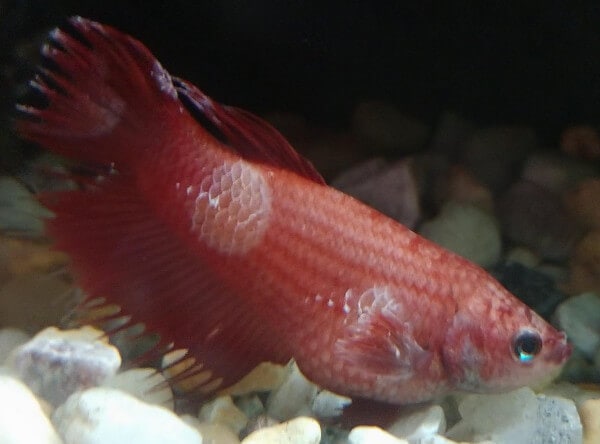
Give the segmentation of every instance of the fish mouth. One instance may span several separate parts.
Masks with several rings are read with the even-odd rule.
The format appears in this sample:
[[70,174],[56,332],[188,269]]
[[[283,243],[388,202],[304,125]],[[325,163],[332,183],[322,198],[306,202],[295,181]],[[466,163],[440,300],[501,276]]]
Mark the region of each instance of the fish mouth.
[[570,356],[572,352],[572,348],[571,344],[567,342],[567,338],[565,332],[560,332],[556,337],[548,340],[546,344],[550,350],[546,356],[545,360],[554,364],[560,365],[567,361]]

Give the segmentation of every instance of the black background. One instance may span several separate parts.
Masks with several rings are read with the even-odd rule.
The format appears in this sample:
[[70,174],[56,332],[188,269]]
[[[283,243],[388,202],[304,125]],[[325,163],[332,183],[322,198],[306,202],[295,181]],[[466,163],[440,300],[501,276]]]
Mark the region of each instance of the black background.
[[[10,64],[17,46],[29,41],[40,42],[45,31],[63,23],[66,16],[77,14],[116,26],[143,41],[170,72],[190,80],[216,99],[261,113],[269,111],[296,111],[314,122],[331,127],[348,126],[355,105],[365,99],[381,99],[394,103],[404,111],[433,125],[443,110],[455,111],[479,124],[514,123],[533,125],[551,146],[564,126],[574,123],[597,124],[600,89],[600,2],[567,2],[442,2],[360,1],[328,2],[252,0],[135,2],[107,1],[0,1],[0,64]],[[13,93],[4,91],[2,108],[12,107]],[[25,66],[11,82],[23,81],[32,67]]]

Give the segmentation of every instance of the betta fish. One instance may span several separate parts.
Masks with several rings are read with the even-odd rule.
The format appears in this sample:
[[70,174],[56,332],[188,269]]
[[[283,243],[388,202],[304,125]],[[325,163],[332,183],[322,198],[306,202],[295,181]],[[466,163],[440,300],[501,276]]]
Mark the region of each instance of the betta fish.
[[90,297],[103,299],[160,336],[162,344],[173,344],[195,362],[183,372],[193,389],[207,394],[234,383],[262,361],[281,363],[293,358],[310,381],[340,394],[398,404],[418,403],[454,391],[499,392],[530,384],[557,373],[571,352],[565,337],[505,289],[483,269],[429,241],[395,221],[326,184],[310,162],[300,156],[272,126],[246,111],[217,103],[187,81],[171,76],[141,42],[111,27],[75,16],[66,30],[55,29],[41,52],[50,62],[31,83],[46,100],[46,106],[18,106],[23,116],[16,124],[21,136],[98,173],[93,180],[85,180],[77,190],[48,192],[40,198],[55,214],[45,225],[57,248],[69,253],[77,283]]

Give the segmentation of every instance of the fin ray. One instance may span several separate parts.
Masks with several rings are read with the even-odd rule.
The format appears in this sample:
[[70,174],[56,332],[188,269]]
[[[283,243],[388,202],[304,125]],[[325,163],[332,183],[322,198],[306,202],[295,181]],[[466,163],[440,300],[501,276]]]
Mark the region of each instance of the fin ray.
[[120,169],[125,170],[133,158],[147,146],[140,142],[169,136],[159,126],[150,123],[160,121],[174,121],[173,113],[178,116],[184,113],[169,75],[142,43],[115,29],[80,17],[73,17],[68,21],[78,34],[77,38],[60,29],[52,31],[50,41],[42,50],[44,56],[51,62],[47,68],[42,68],[33,86],[48,99],[48,106],[42,109],[24,106],[18,107],[21,112],[30,117],[17,120],[16,127],[23,137],[45,146],[55,153],[93,164],[106,165],[117,163]]
[[218,132],[217,138],[243,158],[290,170],[317,183],[325,184],[325,181],[315,168],[312,163],[300,155],[279,132],[268,123],[254,114],[235,107],[221,105],[213,100],[192,84],[182,79],[173,77],[174,83],[180,98],[184,98],[192,108],[192,112],[199,113],[203,120],[207,120]]
[[235,294],[223,282],[213,279],[208,265],[199,263],[198,257],[189,252],[174,235],[156,219],[141,198],[128,188],[122,177],[116,176],[110,178],[95,189],[62,192],[52,197],[49,207],[57,216],[47,222],[48,233],[56,240],[56,246],[69,252],[73,260],[73,267],[84,289],[93,297],[104,297],[107,305],[116,304],[123,308],[116,316],[132,315],[132,323],[144,322],[147,332],[160,334],[162,344],[174,341],[176,348],[184,348],[203,365],[202,371],[211,370],[212,376],[198,390],[222,377],[221,388],[234,383],[262,361],[286,362],[289,357],[282,355],[276,348],[274,337],[257,318],[252,316],[253,308],[246,303],[241,295]]

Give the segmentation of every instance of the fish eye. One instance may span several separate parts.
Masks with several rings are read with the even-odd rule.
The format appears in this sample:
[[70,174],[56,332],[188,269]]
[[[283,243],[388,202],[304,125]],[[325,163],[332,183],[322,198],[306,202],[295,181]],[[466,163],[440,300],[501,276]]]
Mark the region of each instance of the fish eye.
[[535,356],[541,351],[542,345],[542,339],[538,333],[530,330],[523,330],[516,334],[512,343],[512,350],[515,356],[520,362],[524,363],[532,361]]

